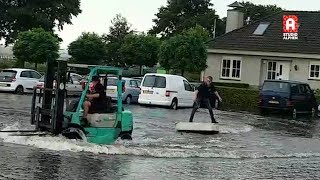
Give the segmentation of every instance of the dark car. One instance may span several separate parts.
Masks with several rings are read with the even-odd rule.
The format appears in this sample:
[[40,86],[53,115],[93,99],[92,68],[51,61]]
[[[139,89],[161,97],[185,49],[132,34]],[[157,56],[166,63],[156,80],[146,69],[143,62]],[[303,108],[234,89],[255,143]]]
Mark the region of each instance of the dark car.
[[311,113],[312,117],[315,117],[318,107],[317,102],[314,94],[309,85],[306,83],[294,81],[276,80],[265,80],[260,92],[260,96],[259,107],[261,113],[264,114],[271,110],[279,110],[287,112],[290,112],[293,118],[297,118],[296,117],[298,113]]

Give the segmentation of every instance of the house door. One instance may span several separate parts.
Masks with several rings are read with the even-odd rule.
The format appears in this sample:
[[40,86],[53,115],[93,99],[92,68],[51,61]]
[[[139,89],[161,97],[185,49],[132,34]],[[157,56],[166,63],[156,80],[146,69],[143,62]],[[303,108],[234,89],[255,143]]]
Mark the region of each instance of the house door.
[[267,79],[274,80],[274,79],[289,80],[290,68],[290,62],[274,61],[269,61],[268,64],[267,75]]

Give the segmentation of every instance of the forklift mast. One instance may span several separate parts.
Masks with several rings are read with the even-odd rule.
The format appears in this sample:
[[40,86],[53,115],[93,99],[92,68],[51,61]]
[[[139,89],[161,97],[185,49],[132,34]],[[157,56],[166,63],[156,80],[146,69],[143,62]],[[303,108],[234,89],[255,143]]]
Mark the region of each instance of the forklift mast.
[[[64,117],[63,113],[64,109],[64,101],[66,97],[67,92],[66,92],[67,68],[67,61],[52,61],[48,60],[46,70],[44,81],[44,88],[40,90],[39,95],[35,87],[33,94],[31,112],[31,124],[35,124],[38,131],[48,131],[54,134],[60,134],[64,128],[63,125]],[[37,105],[36,106],[37,102],[41,104],[41,106]],[[55,88],[54,85],[54,80],[55,82]]]

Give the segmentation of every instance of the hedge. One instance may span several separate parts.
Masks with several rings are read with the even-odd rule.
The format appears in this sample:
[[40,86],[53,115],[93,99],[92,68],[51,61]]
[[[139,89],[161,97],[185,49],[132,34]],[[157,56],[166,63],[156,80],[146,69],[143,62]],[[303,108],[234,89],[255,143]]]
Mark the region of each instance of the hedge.
[[232,83],[218,82],[214,82],[215,86],[222,86],[227,87],[242,88],[249,88],[249,84],[243,83]]
[[[215,86],[226,87],[242,88],[249,88],[250,86],[249,84],[243,83],[233,83],[217,82],[213,82]],[[191,82],[189,83],[196,87],[197,87],[202,83],[196,82]]]
[[[257,113],[259,110],[257,104],[258,106],[259,96],[259,90],[255,89],[235,88],[231,87],[227,87],[217,86],[216,88],[223,100],[220,107],[221,110],[245,111],[250,112]],[[316,98],[318,103],[320,103],[320,91],[318,91],[315,95]]]
[[238,88],[217,86],[217,90],[222,98],[224,100],[223,101],[220,108],[222,110],[228,110],[243,111],[254,112],[258,112],[258,107],[257,107],[259,99],[259,90],[253,89]]
[[[17,65],[16,60],[0,59],[0,70],[10,68],[17,68]],[[44,64],[38,64],[38,68],[37,71],[43,74],[44,74],[44,73],[46,69],[46,65]],[[30,69],[34,69],[34,65],[33,63],[25,62],[25,64],[24,68]]]

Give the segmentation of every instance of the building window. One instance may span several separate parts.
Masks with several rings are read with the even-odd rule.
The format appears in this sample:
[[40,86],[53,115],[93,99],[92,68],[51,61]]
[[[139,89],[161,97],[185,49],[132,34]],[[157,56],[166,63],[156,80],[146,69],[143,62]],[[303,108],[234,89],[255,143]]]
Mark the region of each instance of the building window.
[[261,35],[259,36],[263,35],[270,24],[271,23],[265,23],[267,22],[263,23],[260,23],[256,29],[253,33],[255,35]]
[[320,79],[320,62],[312,62],[310,63],[309,78],[312,79]]
[[272,80],[276,79],[276,62],[268,62],[267,78],[268,80]]
[[221,71],[221,78],[230,79],[240,79],[241,77],[241,60],[238,58],[223,58],[222,62]]

